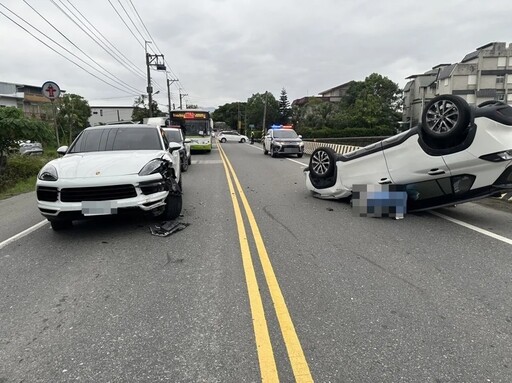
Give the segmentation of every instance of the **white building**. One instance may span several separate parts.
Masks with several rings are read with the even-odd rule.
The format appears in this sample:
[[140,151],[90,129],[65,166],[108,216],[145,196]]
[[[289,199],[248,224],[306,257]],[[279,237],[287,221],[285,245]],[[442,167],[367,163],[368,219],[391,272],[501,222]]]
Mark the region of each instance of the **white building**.
[[88,121],[89,121],[90,126],[104,125],[104,124],[124,122],[131,122],[132,120],[133,106],[90,106],[91,111],[91,115]]

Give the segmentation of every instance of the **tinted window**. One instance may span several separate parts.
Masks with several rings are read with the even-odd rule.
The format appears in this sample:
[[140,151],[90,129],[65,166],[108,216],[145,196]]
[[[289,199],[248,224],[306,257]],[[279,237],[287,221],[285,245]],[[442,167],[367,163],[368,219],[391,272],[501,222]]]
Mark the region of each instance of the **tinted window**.
[[298,137],[295,131],[293,130],[274,130],[274,137],[277,138],[296,138]]
[[170,142],[174,142],[181,143],[182,141],[181,132],[176,130],[165,130],[165,131],[167,138]]
[[107,128],[103,129],[85,130],[77,139],[69,153],[89,152],[111,150],[161,150],[162,146],[158,130],[149,128]]

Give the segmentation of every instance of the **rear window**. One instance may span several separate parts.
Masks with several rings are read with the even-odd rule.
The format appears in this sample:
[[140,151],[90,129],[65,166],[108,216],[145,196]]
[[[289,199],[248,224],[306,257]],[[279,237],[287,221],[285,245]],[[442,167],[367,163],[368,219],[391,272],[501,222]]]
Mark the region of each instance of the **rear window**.
[[181,131],[172,130],[164,130],[168,140],[170,141],[168,142],[174,142],[181,143],[182,141]]
[[136,150],[163,150],[162,145],[158,130],[149,128],[107,128],[103,129],[99,129],[85,130],[77,139],[68,153],[92,152],[99,151]]

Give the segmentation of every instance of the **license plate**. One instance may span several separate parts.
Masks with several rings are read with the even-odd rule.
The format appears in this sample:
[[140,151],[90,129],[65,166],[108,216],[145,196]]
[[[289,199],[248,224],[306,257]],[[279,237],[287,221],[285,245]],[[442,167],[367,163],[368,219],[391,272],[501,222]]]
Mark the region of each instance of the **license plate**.
[[298,153],[298,148],[284,148],[284,153]]
[[117,201],[82,201],[82,215],[87,216],[106,215],[117,214]]

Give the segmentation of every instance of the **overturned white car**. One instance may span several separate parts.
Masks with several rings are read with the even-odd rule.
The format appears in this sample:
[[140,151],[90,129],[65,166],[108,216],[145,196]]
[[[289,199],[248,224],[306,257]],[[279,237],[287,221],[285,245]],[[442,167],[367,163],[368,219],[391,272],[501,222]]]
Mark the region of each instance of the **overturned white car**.
[[404,185],[408,195],[407,211],[422,210],[480,199],[512,190],[512,107],[498,101],[488,101],[476,107],[470,107],[464,99],[453,95],[441,95],[430,101],[423,111],[421,125],[353,152],[341,155],[328,148],[318,148],[311,155],[309,166],[305,170],[306,186],[316,197],[326,199],[337,199],[351,196],[353,185],[370,184],[387,184]]

